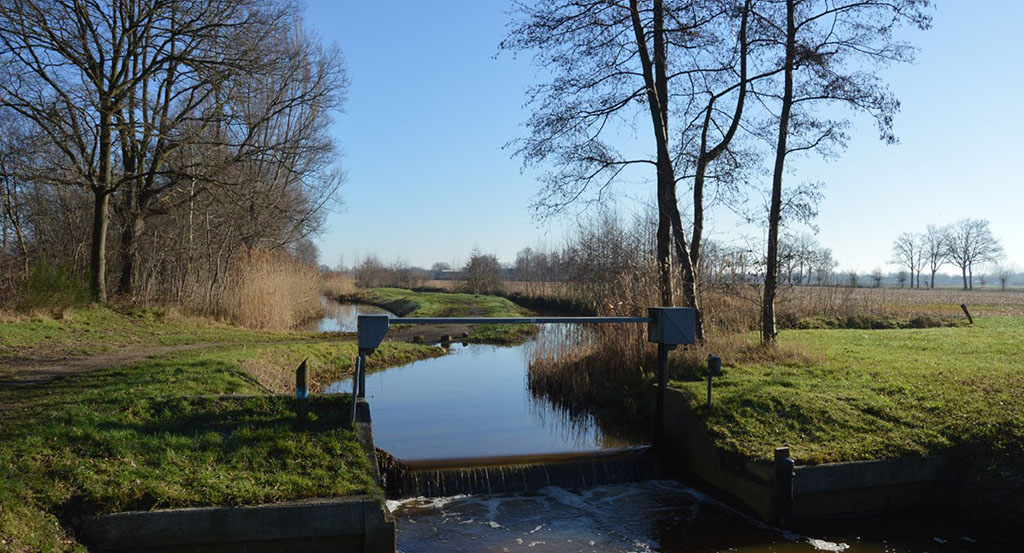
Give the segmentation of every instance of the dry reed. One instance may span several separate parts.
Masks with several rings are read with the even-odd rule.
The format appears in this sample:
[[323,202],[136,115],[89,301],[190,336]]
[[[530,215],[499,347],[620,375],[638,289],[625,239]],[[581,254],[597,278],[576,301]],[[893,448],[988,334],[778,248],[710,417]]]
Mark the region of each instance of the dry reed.
[[221,303],[221,310],[233,323],[253,329],[282,331],[291,329],[319,313],[320,309],[319,299],[321,286],[318,268],[297,261],[286,254],[256,250],[242,253],[232,272],[231,283]]
[[322,276],[322,288],[321,290],[323,295],[332,298],[336,298],[353,294],[357,292],[355,280],[351,275],[339,272],[331,272]]

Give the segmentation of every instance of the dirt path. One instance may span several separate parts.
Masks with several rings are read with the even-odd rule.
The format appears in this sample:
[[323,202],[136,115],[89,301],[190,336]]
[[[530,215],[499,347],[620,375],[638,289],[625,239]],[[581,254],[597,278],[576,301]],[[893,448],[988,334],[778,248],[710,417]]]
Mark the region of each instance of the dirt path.
[[237,346],[275,346],[305,343],[316,343],[349,341],[335,337],[314,339],[248,343],[232,342],[207,342],[187,344],[133,348],[114,353],[108,353],[79,357],[23,357],[2,361],[6,367],[5,374],[0,374],[0,390],[31,386],[98,369],[125,366],[172,353],[218,347]]

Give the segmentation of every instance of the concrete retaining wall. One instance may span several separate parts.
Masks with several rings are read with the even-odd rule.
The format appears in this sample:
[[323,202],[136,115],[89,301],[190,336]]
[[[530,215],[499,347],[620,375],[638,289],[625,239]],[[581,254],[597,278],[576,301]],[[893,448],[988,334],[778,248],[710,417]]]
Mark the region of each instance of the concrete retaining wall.
[[[792,487],[792,515],[794,520],[807,520],[826,517],[865,514],[911,507],[936,497],[946,476],[946,461],[940,456],[801,466],[795,468]],[[752,461],[740,455],[726,452],[718,448],[706,433],[704,426],[691,412],[691,403],[685,391],[667,389],[663,425],[663,460],[666,470],[673,475],[699,479],[719,492],[720,498],[753,513],[766,522],[778,522],[784,509],[780,503],[773,462]],[[776,444],[765,444],[766,452],[771,451]]]
[[102,516],[83,521],[80,539],[95,551],[110,552],[205,552],[283,552],[287,551],[332,552],[393,552],[395,525],[378,497],[356,497],[340,499],[325,499],[255,506],[178,509],[147,512],[127,512]]
[[[372,496],[314,499],[301,501],[252,506],[172,509],[146,512],[127,512],[86,518],[77,528],[80,541],[98,552],[199,553],[343,552],[390,553],[395,552],[395,522],[380,497]],[[356,430],[376,476],[377,466],[369,407],[364,399],[356,404]]]

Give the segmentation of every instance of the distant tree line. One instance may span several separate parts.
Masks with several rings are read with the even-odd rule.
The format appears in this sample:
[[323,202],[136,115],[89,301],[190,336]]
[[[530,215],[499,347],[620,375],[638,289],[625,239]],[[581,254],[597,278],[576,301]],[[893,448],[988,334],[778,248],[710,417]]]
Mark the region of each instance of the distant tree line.
[[[989,221],[982,219],[962,219],[944,226],[928,225],[925,232],[919,234],[903,233],[897,237],[892,246],[892,263],[907,268],[908,272],[901,280],[901,285],[909,278],[911,287],[921,287],[920,274],[927,270],[930,277],[928,283],[929,288],[934,288],[936,274],[943,265],[950,264],[960,269],[963,290],[973,289],[975,265],[999,262],[1003,257],[1002,245],[991,231]],[[997,272],[1004,290],[1012,270],[1008,268],[999,268]]]
[[0,3],[0,229],[5,276],[29,272],[32,260],[45,258],[88,274],[93,301],[106,301],[110,285],[122,297],[159,299],[199,305],[209,304],[222,290],[240,252],[255,249],[286,252],[315,266],[318,252],[310,239],[319,229],[342,181],[335,144],[329,133],[330,117],[342,104],[348,83],[337,48],[325,48],[302,28],[302,13],[290,3],[273,0],[170,0],[116,1],[29,0]]

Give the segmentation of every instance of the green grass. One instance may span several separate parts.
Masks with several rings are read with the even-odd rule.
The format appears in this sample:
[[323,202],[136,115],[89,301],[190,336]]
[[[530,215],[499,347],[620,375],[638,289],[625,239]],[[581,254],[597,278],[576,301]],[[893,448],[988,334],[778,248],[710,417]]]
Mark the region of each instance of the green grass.
[[[386,309],[402,317],[513,317],[528,316],[529,312],[519,307],[508,299],[496,296],[456,293],[432,292],[418,292],[395,288],[374,288],[360,295],[360,300]],[[481,343],[497,343],[501,344],[518,343],[535,334],[537,328],[532,325],[477,325],[471,332],[467,341]]]
[[[348,396],[316,396],[312,403],[312,423],[297,429],[291,398],[262,395],[262,389],[239,363],[260,354],[259,349],[233,347],[174,355],[126,368],[100,370],[34,386],[0,390],[0,404],[7,406],[0,429],[0,505],[0,534],[13,542],[4,546],[14,550],[64,550],[62,531],[53,524],[80,514],[191,506],[253,504],[317,497],[378,493],[367,461],[352,430],[347,429]],[[219,399],[205,396],[220,394],[258,394],[249,399]]]
[[51,357],[100,353],[134,345],[174,345],[209,342],[262,342],[287,339],[294,340],[303,336],[296,334],[258,332],[215,322],[208,319],[183,315],[166,308],[131,308],[115,306],[94,306],[89,308],[69,309],[55,315],[43,313],[10,317],[0,323],[0,359],[36,355]]
[[[295,367],[307,357],[316,389],[350,374],[357,350],[351,337],[325,341],[322,337],[252,332],[160,311],[95,308],[73,311],[63,321],[34,316],[0,324],[5,356],[16,362],[19,355],[95,353],[128,345],[141,349],[151,345],[216,342],[223,345],[168,354],[123,367],[103,367],[58,379],[27,384],[0,373],[0,546],[0,551],[84,551],[65,527],[82,514],[189,506],[253,504],[316,497],[378,493],[367,459],[346,422],[350,404],[347,396],[313,396],[311,424],[297,428],[291,399],[266,394],[267,390],[292,393]],[[370,371],[438,354],[438,347],[386,342],[368,360]],[[220,394],[254,394],[248,399],[217,399]]]
[[699,382],[672,382],[693,395],[694,412],[705,421],[709,430],[721,447],[753,458],[768,459],[774,446],[789,445],[798,462],[827,462],[923,455],[945,451],[959,444],[982,442],[999,448],[1000,433],[1010,437],[1024,435],[1024,318],[979,318],[974,326],[904,330],[792,330],[781,333],[780,342],[795,349],[820,354],[823,361],[794,366],[750,363],[731,366],[727,358],[724,375],[714,380],[714,407],[709,414],[702,407],[706,386]]
[[[264,387],[276,393],[290,393],[294,388],[294,370],[303,360],[307,360],[311,389],[314,393],[322,391],[328,385],[339,380],[351,377],[357,352],[355,341],[332,341],[328,342],[256,345],[250,346],[254,354],[238,362]],[[383,342],[367,360],[367,372],[371,373],[390,367],[404,365],[420,359],[444,355],[446,351],[434,346],[389,341]]]

